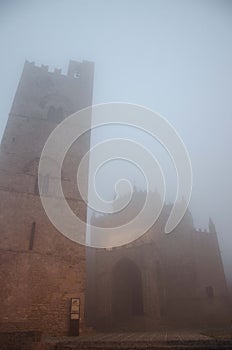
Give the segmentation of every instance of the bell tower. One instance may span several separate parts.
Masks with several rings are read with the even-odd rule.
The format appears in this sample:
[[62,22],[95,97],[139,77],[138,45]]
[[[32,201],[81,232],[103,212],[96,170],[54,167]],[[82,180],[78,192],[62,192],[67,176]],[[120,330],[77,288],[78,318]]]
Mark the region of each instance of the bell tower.
[[[0,238],[1,258],[1,266],[0,277],[1,285],[6,286],[0,290],[1,305],[0,310],[0,331],[40,331],[46,334],[67,335],[70,327],[70,299],[75,298],[80,298],[81,311],[80,318],[81,326],[84,322],[85,288],[85,247],[71,241],[58,232],[47,217],[41,203],[38,191],[38,164],[43,147],[49,135],[62,120],[77,111],[92,105],[94,63],[85,61],[81,62],[70,61],[67,75],[62,74],[60,68],[51,73],[48,66],[37,67],[34,63],[25,62],[22,74],[11,109],[2,141],[0,153],[0,220],[1,234]],[[66,164],[62,178],[62,186],[69,205],[83,221],[86,217],[86,206],[76,189],[76,168],[80,159],[88,151],[90,142],[90,132],[79,139],[65,159]],[[52,193],[52,179],[48,177],[44,181],[44,190],[47,196]],[[91,115],[87,122],[91,129]]]

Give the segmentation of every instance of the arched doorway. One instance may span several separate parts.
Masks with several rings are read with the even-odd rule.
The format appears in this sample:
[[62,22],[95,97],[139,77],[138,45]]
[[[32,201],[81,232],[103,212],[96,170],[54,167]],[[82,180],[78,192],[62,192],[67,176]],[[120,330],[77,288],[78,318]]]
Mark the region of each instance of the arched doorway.
[[141,275],[140,271],[136,265],[130,259],[126,258],[122,258],[116,265],[113,270],[113,284],[112,307],[112,312],[114,320],[125,320],[130,318],[134,316],[143,315],[143,305],[142,284]]

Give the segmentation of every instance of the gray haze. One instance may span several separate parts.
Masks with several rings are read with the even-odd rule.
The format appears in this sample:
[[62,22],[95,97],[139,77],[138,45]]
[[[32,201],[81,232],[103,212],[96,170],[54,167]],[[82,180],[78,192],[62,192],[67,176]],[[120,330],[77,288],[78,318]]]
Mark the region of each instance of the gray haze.
[[[220,245],[228,277],[232,276],[231,232],[232,222],[231,202],[232,194],[231,184],[232,174],[232,163],[231,159],[232,141],[231,135],[232,121],[232,2],[228,0],[167,0],[141,1],[120,0],[110,1],[105,0],[88,1],[72,0],[8,1],[1,0],[0,5],[1,74],[0,107],[0,134],[4,129],[8,114],[25,59],[35,61],[37,65],[48,64],[50,69],[61,68],[65,72],[69,59],[95,61],[94,103],[121,101],[139,104],[159,112],[171,122],[183,139],[189,151],[193,167],[194,180],[191,207],[196,227],[207,228],[209,215],[213,218],[219,235]],[[174,198],[171,192],[167,200]]]

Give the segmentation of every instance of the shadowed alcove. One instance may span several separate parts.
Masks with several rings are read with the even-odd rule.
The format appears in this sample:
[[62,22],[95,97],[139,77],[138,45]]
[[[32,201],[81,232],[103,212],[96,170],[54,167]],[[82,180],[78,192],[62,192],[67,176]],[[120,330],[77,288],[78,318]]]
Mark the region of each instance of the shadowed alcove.
[[112,307],[112,312],[114,320],[126,320],[132,317],[142,315],[143,313],[143,306],[142,283],[141,274],[139,269],[134,262],[127,258],[121,258],[115,266],[113,270],[113,284]]

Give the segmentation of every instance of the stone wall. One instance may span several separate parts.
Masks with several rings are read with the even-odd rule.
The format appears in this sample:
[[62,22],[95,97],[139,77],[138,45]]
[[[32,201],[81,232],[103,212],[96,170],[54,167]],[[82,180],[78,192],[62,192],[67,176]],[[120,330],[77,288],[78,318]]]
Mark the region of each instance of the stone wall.
[[[2,141],[0,159],[0,228],[1,232],[0,239],[1,260],[0,279],[1,286],[0,293],[0,332],[16,332],[39,331],[45,334],[60,335],[65,335],[69,334],[70,312],[70,299],[79,297],[81,301],[81,328],[84,323],[86,264],[85,257],[85,247],[71,241],[58,232],[48,219],[40,201],[37,186],[39,158],[45,142],[51,132],[63,118],[74,112],[92,104],[93,70],[93,64],[89,62],[82,63],[71,61],[67,76],[63,75],[57,70],[52,73],[48,71],[48,67],[37,67],[33,64],[26,62]],[[64,170],[62,174],[62,182],[65,194],[70,206],[82,220],[86,220],[86,206],[82,200],[76,188],[76,175],[75,171],[81,158],[89,149],[90,133],[74,144],[65,160]],[[49,119],[49,107],[53,107],[61,120]],[[55,179],[50,178],[49,184],[46,195],[53,195],[53,187]],[[91,115],[86,123],[91,126]],[[62,109],[63,115],[59,114]]]
[[[87,289],[87,302],[88,322],[102,329],[119,327],[129,330],[154,330],[161,326],[179,327],[204,327],[229,325],[231,312],[227,287],[216,232],[206,231],[196,232],[189,210],[185,215],[181,222],[171,234],[164,234],[164,227],[170,211],[170,206],[165,206],[156,224],[141,238],[127,245],[117,248],[96,250],[88,249],[87,262],[88,273],[93,278],[86,281],[92,286]],[[130,276],[128,275],[126,280],[124,271],[128,269],[128,262],[140,271],[142,284],[142,299],[143,311],[138,316],[132,312],[129,316],[125,313],[121,320],[115,318],[113,311],[114,295],[118,293],[121,297],[121,307],[125,309],[124,305],[123,288],[126,295],[131,287],[132,293],[136,293],[137,285],[132,281],[129,287]],[[114,273],[119,263],[125,264],[125,270],[121,269],[121,276],[117,275],[117,284],[114,280]],[[94,219],[93,223],[100,227],[105,216]],[[96,307],[89,308],[88,303]],[[124,287],[120,287],[123,282]]]

